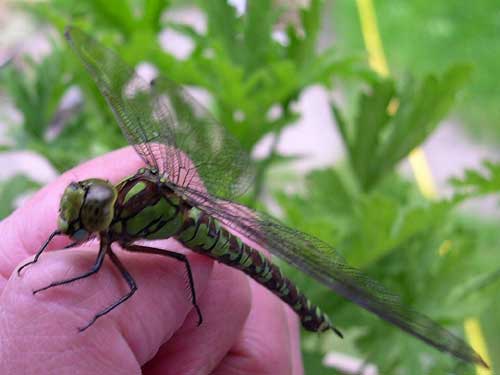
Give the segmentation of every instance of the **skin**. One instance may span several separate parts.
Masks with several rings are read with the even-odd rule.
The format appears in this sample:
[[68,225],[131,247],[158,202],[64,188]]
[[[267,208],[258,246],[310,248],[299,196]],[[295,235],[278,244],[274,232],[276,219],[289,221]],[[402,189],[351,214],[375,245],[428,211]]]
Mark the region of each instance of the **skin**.
[[15,270],[32,256],[56,226],[60,195],[69,182],[92,177],[103,178],[116,182],[133,173],[144,164],[129,147],[97,158],[69,171],[34,195],[26,204],[0,223],[0,345],[0,373],[141,374],[290,374],[299,375],[303,373],[299,344],[299,324],[295,314],[277,298],[240,272],[216,263],[206,257],[191,252],[172,240],[160,241],[155,246],[186,253],[192,266],[196,290],[204,322],[197,328],[197,317],[188,298],[186,279],[182,265],[172,259],[151,255],[128,253],[115,248],[117,254],[137,282],[138,290],[133,297],[80,334],[76,329],[87,323],[95,313],[107,306],[127,291],[126,283],[108,260],[97,274],[83,280],[33,295],[32,291],[54,281],[78,275],[90,269],[97,254],[97,243],[90,243],[83,247],[59,250],[71,241],[63,237],[56,238],[37,263],[29,267],[18,277]]

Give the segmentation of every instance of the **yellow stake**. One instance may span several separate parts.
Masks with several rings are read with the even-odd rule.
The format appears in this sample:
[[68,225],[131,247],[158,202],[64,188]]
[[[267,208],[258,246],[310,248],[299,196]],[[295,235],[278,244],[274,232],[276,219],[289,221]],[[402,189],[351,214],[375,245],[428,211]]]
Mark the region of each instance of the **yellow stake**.
[[[471,345],[483,358],[487,363],[491,364],[489,356],[486,343],[484,339],[480,325],[479,320],[475,318],[467,318],[464,324],[465,331]],[[480,366],[476,366],[476,375],[492,375],[492,370]]]
[[371,0],[357,0],[357,5],[361,23],[362,32],[366,48],[369,54],[369,61],[372,68],[375,71],[383,77],[389,77],[389,70],[387,62],[383,52],[382,43],[378,29],[374,8]]
[[[388,65],[384,53],[382,43],[379,32],[372,0],[357,0],[357,4],[361,25],[362,32],[366,48],[368,52],[370,65],[374,71],[383,77],[388,77],[390,73]],[[409,154],[409,160],[418,186],[423,195],[429,199],[436,199],[438,194],[425,154],[421,148],[417,148]],[[487,363],[490,363],[487,347],[481,329],[479,320],[476,318],[467,318],[464,324],[465,332],[469,342],[474,349],[478,352]],[[492,375],[492,371],[476,365],[476,375]],[[440,254],[444,255],[451,246],[451,242],[447,239],[440,248]],[[388,110],[392,113],[396,112],[398,103],[393,102]]]
[[428,164],[426,158],[424,151],[419,147],[416,147],[409,155],[409,161],[418,186],[423,195],[427,198],[432,200],[438,198],[438,193],[432,177],[432,173]]

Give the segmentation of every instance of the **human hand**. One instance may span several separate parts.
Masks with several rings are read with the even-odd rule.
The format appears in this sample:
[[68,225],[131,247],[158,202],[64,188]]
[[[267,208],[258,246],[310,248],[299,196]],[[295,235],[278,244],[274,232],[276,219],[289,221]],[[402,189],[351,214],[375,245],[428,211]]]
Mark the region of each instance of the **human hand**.
[[[124,148],[88,162],[68,172],[33,196],[26,204],[0,223],[0,374],[18,374],[25,373],[134,374],[299,374],[303,372],[300,354],[298,320],[293,312],[275,296],[251,280],[241,272],[213,262],[208,257],[191,252],[172,240],[162,241],[162,248],[186,253],[192,267],[198,301],[205,321],[197,328],[197,315],[192,306],[185,281],[184,267],[174,260],[152,255],[116,252],[137,282],[138,290],[133,297],[81,333],[76,328],[85,325],[95,314],[127,292],[127,286],[119,274],[106,262],[96,275],[33,295],[32,291],[56,281],[89,271],[97,254],[97,242],[92,242],[84,247],[44,252],[38,262],[26,268],[19,277],[15,271],[27,256],[34,254],[56,226],[59,202],[62,192],[69,182],[92,177],[104,178],[115,182],[136,172],[143,164],[130,148]],[[71,242],[68,238],[58,237],[49,246],[49,250],[60,249]]]

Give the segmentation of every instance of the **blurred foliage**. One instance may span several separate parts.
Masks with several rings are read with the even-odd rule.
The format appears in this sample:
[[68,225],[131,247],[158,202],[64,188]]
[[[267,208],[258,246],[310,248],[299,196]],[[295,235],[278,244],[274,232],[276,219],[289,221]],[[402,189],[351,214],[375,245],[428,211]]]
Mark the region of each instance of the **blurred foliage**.
[[[390,175],[370,192],[353,192],[349,186],[354,186],[352,172],[343,167],[313,171],[306,176],[304,192],[285,194],[281,188],[273,193],[283,211],[286,222],[296,228],[311,233],[328,242],[334,243],[351,264],[362,269],[370,275],[400,294],[406,303],[460,334],[464,318],[480,314],[495,298],[495,282],[498,289],[498,278],[493,280],[491,275],[498,274],[498,265],[490,261],[497,255],[494,247],[480,246],[482,229],[465,224],[454,212],[456,200],[430,202],[423,199],[414,185],[395,174]],[[346,301],[333,296],[328,289],[320,286],[288,266],[286,272],[326,310],[338,327],[344,330],[347,337],[355,334],[357,351],[353,353],[376,363],[383,374],[435,373],[440,374],[455,373],[456,361],[429,348]],[[306,334],[309,341],[314,341],[313,350],[331,350],[331,337]],[[342,350],[342,342],[335,348]]]
[[462,199],[464,198],[477,197],[490,194],[494,194],[500,192],[500,163],[496,162],[496,163],[489,161],[483,161],[483,170],[466,169],[463,178],[455,177],[450,180],[451,185],[456,189],[456,196]]
[[[397,74],[408,71],[418,74],[422,74],[459,61],[466,61],[472,64],[474,68],[470,83],[460,96],[458,105],[453,110],[458,114],[461,122],[470,133],[486,141],[498,143],[500,139],[500,105],[500,88],[493,76],[497,76],[499,71],[500,46],[497,41],[500,28],[498,20],[498,0],[486,0],[479,2],[461,0],[454,2],[452,7],[448,1],[432,2],[425,0],[401,1],[397,0],[374,1],[380,33],[391,70]],[[331,8],[331,13],[337,34],[337,48],[347,53],[364,53],[364,45],[355,1],[347,0],[337,0]]]
[[[320,0],[313,1],[310,7],[300,11],[301,27],[300,32],[291,24],[284,24],[281,31],[290,41],[284,45],[272,37],[281,13],[269,0],[252,1],[244,16],[238,16],[235,8],[225,2],[198,2],[206,17],[207,30],[204,34],[192,26],[172,21],[162,15],[170,6],[170,1],[131,1],[121,2],[96,0],[74,3],[58,0],[31,4],[26,2],[22,7],[43,22],[49,21],[61,34],[68,20],[95,35],[108,44],[119,45],[117,51],[132,66],[146,61],[154,65],[160,72],[178,83],[193,85],[208,91],[211,95],[216,116],[240,141],[243,147],[249,151],[268,133],[277,136],[284,127],[296,121],[300,115],[289,105],[297,99],[302,91],[313,84],[330,85],[334,76],[356,76],[369,81],[377,78],[357,57],[340,57],[334,48],[327,48],[318,53],[316,46],[320,28],[323,4]],[[42,64],[45,68],[33,66],[35,81],[30,83],[38,106],[44,96],[50,96],[50,104],[43,108],[44,118],[34,118],[39,133],[44,133],[44,127],[50,126],[50,119],[62,94],[62,89],[77,83],[85,92],[85,98],[93,108],[84,108],[88,115],[73,121],[90,121],[96,125],[81,126],[75,125],[71,137],[75,139],[94,139],[94,145],[78,145],[78,159],[83,160],[95,155],[95,149],[99,152],[116,148],[122,140],[117,129],[102,129],[98,124],[113,122],[112,118],[105,102],[81,66],[59,41],[54,42],[55,48]],[[158,33],[165,28],[180,33],[192,41],[192,52],[184,59],[179,59],[161,47]],[[55,155],[38,143],[38,135],[33,134],[32,144],[37,144],[36,150],[48,157],[61,171],[68,167],[64,152]],[[23,71],[8,74],[0,80],[13,91],[21,91],[15,97],[21,97],[25,88],[17,87],[20,77],[27,73]],[[255,190],[260,191],[263,171],[278,159],[272,152],[269,157],[261,162]],[[24,103],[18,107],[29,120],[38,109]]]
[[[285,20],[281,9],[270,0],[250,1],[242,16],[227,1],[198,1],[198,6],[207,21],[205,31],[179,21],[179,1],[149,0],[71,2],[60,0],[22,4],[41,24],[49,24],[60,32],[70,20],[116,50],[133,67],[144,61],[153,64],[162,74],[179,83],[201,88],[210,94],[212,111],[249,152],[266,136],[274,136],[274,144],[268,155],[260,163],[253,196],[260,199],[262,187],[267,181],[280,187],[270,191],[282,210],[282,219],[293,227],[314,234],[337,247],[349,261],[399,293],[407,304],[431,316],[460,335],[464,318],[490,308],[495,284],[495,247],[483,240],[481,227],[461,219],[454,208],[468,196],[457,193],[455,199],[430,202],[423,199],[414,184],[395,173],[396,166],[413,148],[425,140],[445,115],[469,74],[469,68],[462,65],[452,67],[439,76],[431,74],[418,79],[409,78],[400,83],[378,78],[356,57],[341,55],[336,47],[317,48],[325,9],[324,1],[312,0],[309,7],[298,9],[299,26]],[[58,34],[52,39],[52,52],[38,63],[28,58],[16,59],[0,71],[0,84],[22,115],[22,124],[10,128],[11,149],[32,149],[44,156],[61,172],[84,160],[124,145],[124,140],[104,100]],[[322,354],[335,348],[375,363],[383,374],[433,374],[470,373],[472,368],[434,350],[383,322],[352,304],[337,298],[328,290],[314,283],[295,270],[286,269],[318,304],[328,312],[347,337],[342,343],[330,335],[305,335],[303,343],[305,368],[312,374],[326,373],[320,362]],[[312,171],[305,177],[303,190],[298,176],[282,179],[274,172],[276,166],[294,160],[278,153],[275,147],[284,128],[293,124],[300,116],[293,106],[305,89],[317,83],[329,88],[340,78],[347,78],[363,88],[353,120],[332,102],[332,108],[347,151],[348,163],[325,169]],[[179,58],[163,49],[160,36],[165,29],[182,35],[193,44],[187,57]],[[2,185],[2,193],[7,192],[2,213],[6,213],[17,192],[26,190],[30,184],[17,178]],[[493,190],[489,180],[469,171],[463,183],[479,191]],[[60,104],[76,86],[81,90],[83,99],[64,109]],[[285,193],[285,183],[300,187],[293,192]],[[274,36],[278,32],[288,43],[280,43]],[[388,106],[398,106],[396,113],[388,112]]]
[[[18,67],[12,63],[0,70],[0,86],[8,92],[11,102],[22,115],[22,125],[10,127],[7,135],[12,142],[12,147],[4,146],[4,150],[25,149],[36,151],[48,159],[58,171],[62,172],[74,166],[83,160],[96,156],[124,144],[119,130],[114,127],[102,127],[103,123],[113,121],[108,112],[103,115],[86,106],[82,112],[78,106],[64,110],[60,109],[61,101],[75,80],[69,72],[73,68],[70,53],[54,44],[54,51],[36,64],[30,57],[24,57]],[[88,142],[88,131],[94,136],[94,143]],[[66,117],[66,123],[61,126],[60,117]],[[51,131],[57,136],[50,136]]]
[[3,197],[0,201],[0,219],[7,216],[15,209],[16,199],[23,195],[35,190],[40,187],[38,183],[35,182],[28,177],[21,175],[15,175],[15,176],[0,182],[0,197]]
[[[416,147],[423,142],[435,128],[448,111],[458,90],[462,88],[469,75],[470,67],[457,65],[444,72],[442,79],[430,74],[420,82],[416,82],[412,79],[408,79],[397,93],[394,81],[388,80],[377,83],[371,87],[371,92],[362,94],[359,100],[359,106],[354,123],[350,127],[335,104],[332,108],[338,128],[344,142],[351,165],[363,190],[369,190],[387,173],[393,170],[397,164]],[[394,107],[395,114],[390,113],[389,107]]]

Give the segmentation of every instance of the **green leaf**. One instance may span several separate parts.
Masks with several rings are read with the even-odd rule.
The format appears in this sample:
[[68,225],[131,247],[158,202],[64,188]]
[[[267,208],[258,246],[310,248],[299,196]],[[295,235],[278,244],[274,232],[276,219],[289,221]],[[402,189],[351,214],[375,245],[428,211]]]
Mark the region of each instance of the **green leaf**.
[[378,169],[375,163],[380,162],[374,157],[379,150],[382,133],[389,120],[388,107],[390,102],[395,94],[394,81],[388,80],[374,85],[371,93],[361,95],[358,114],[355,120],[352,148],[353,154],[350,155],[353,168],[361,182],[361,187],[367,191],[377,178]]
[[287,29],[287,35],[289,40],[289,44],[287,50],[287,55],[297,62],[299,66],[307,65],[309,61],[313,61],[314,59],[317,39],[321,22],[324,0],[312,0],[308,7],[300,8],[300,18],[302,30],[298,29],[292,25],[289,25]]
[[489,161],[483,161],[482,166],[483,166],[482,170],[466,169],[462,178],[454,177],[449,181],[456,190],[456,198],[462,200],[466,198],[476,197],[489,194],[494,194],[500,192],[500,163],[497,163]]
[[254,0],[247,2],[246,11],[244,22],[243,36],[244,44],[241,45],[245,50],[244,64],[248,72],[252,72],[257,68],[263,65],[263,62],[269,61],[272,52],[273,42],[271,37],[273,25],[276,20],[276,12],[273,11],[273,2],[270,0]]
[[2,198],[0,201],[0,221],[7,216],[13,211],[15,199],[25,193],[31,190],[36,190],[40,185],[29,178],[25,176],[21,175],[17,175],[9,179],[1,182],[0,183],[0,195]]
[[144,0],[142,22],[145,27],[147,27],[154,32],[157,33],[161,31],[161,17],[164,12],[170,4],[170,0]]
[[101,18],[102,22],[119,30],[128,37],[132,34],[133,27],[136,23],[131,6],[130,1],[116,0],[89,0],[88,3],[91,8],[93,13],[96,17]]
[[206,37],[198,32],[195,27],[187,24],[183,24],[170,21],[166,23],[168,27],[180,33],[181,33],[190,38],[194,41],[198,48],[202,47],[203,50],[206,47],[207,39]]
[[[284,220],[293,227],[316,235],[336,247],[354,266],[360,267],[369,275],[400,295],[405,303],[461,334],[462,320],[467,316],[476,315],[486,308],[494,298],[485,298],[487,291],[473,289],[486,279],[477,277],[482,271],[492,276],[499,267],[485,259],[492,259],[491,244],[485,244],[480,248],[477,241],[484,239],[477,232],[482,226],[477,224],[476,229],[457,221],[452,210],[455,206],[454,201],[428,202],[420,197],[415,187],[394,174],[368,194],[357,192],[341,168],[315,171],[306,176],[306,189],[297,188],[298,192],[286,194],[281,191],[273,194],[282,209]],[[343,330],[357,329],[360,333],[355,347],[362,352],[357,356],[377,364],[381,373],[391,373],[406,372],[418,374],[425,368],[425,373],[444,374],[453,373],[456,362],[448,356],[444,355],[381,321],[350,303],[338,298],[330,291],[317,285],[303,276],[286,268],[286,274],[299,284],[300,288],[308,291],[309,297],[334,319],[337,326]],[[446,252],[440,253],[442,247],[446,248]]]
[[23,114],[23,123],[21,127],[13,131],[12,135],[16,142],[16,148],[27,148],[32,141],[42,140],[53,119],[62,98],[68,86],[68,81],[64,79],[63,74],[67,67],[67,59],[65,54],[61,49],[54,45],[52,53],[45,57],[41,62],[37,63],[28,57],[24,58],[25,70],[12,66],[7,66],[0,71],[0,84],[4,87],[15,106]]
[[342,374],[335,369],[326,367],[323,363],[324,358],[324,354],[322,353],[306,351],[302,351],[302,357],[304,368],[304,373],[312,375],[316,374],[329,375],[339,375]]
[[382,164],[382,170],[390,170],[398,162],[424,141],[435,128],[448,111],[453,103],[456,95],[470,76],[471,69],[470,65],[455,65],[448,69],[440,79],[434,75],[427,76],[417,88],[413,84],[408,85],[400,96],[399,107],[395,115],[386,140],[379,154],[379,159]]
[[231,57],[232,61],[241,61],[240,48],[237,38],[239,34],[240,24],[236,13],[236,9],[225,0],[221,1],[199,1],[200,6],[205,12],[207,16],[208,26],[208,34],[211,39],[220,43],[225,52]]
[[66,1],[61,3],[54,1],[54,4],[43,2],[26,2],[22,1],[16,4],[16,5],[36,19],[40,20],[44,22],[48,22],[60,31],[66,26],[73,12],[78,12],[82,7],[82,2],[72,4],[68,7],[70,3]]
[[[337,121],[337,125],[346,145],[350,162],[359,184],[364,191],[370,191],[385,176],[393,171],[397,164],[415,148],[424,141],[429,134],[433,131],[449,109],[458,91],[462,87],[470,73],[470,66],[456,65],[447,70],[441,78],[431,75],[427,76],[420,84],[416,84],[414,80],[408,80],[402,89],[396,90],[394,81],[389,79],[370,83],[370,92],[361,94],[355,120],[350,127],[338,108],[332,105],[332,110]],[[394,107],[398,107],[395,116],[389,115],[389,103]]]
[[356,57],[340,57],[336,49],[332,47],[321,53],[313,60],[309,61],[301,67],[300,76],[300,85],[303,87],[313,84],[322,84],[328,87],[331,86],[332,76],[347,77],[355,75],[357,76],[361,76],[362,67],[366,66],[363,59]]
[[335,121],[335,125],[336,125],[347,151],[348,157],[354,153],[352,141],[353,136],[348,125],[347,121],[339,107],[335,103],[331,102],[331,108]]

